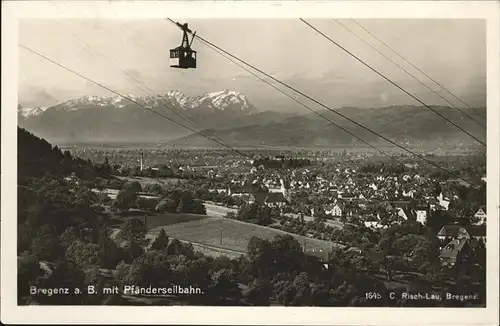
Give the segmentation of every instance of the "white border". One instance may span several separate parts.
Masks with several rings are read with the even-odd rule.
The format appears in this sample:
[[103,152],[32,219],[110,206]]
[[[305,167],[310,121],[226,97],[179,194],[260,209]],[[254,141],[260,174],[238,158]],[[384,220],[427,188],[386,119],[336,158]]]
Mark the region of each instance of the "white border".
[[[6,323],[118,323],[143,324],[147,323],[220,324],[318,324],[394,325],[402,322],[407,325],[498,325],[498,274],[499,159],[499,75],[500,41],[499,6],[498,1],[462,1],[458,2],[432,1],[379,1],[291,2],[287,1],[217,2],[212,1],[162,2],[54,1],[34,1],[16,2],[2,2],[2,126],[1,243],[1,322]],[[487,242],[487,308],[482,309],[454,308],[294,308],[280,307],[258,308],[146,307],[111,307],[107,306],[91,307],[59,307],[35,306],[17,307],[16,270],[16,231],[17,119],[17,18],[161,18],[167,17],[178,18],[295,18],[300,16],[306,18],[480,18],[487,19],[488,95],[487,166],[488,190],[487,211],[488,215]]]

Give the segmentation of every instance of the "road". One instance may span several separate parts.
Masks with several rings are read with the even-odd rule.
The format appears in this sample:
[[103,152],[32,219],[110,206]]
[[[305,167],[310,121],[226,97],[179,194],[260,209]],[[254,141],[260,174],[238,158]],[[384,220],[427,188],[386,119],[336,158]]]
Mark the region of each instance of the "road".
[[[238,209],[220,205],[213,202],[204,201],[204,203],[208,216],[215,217],[225,217],[228,212],[236,213]],[[335,220],[326,219],[325,224],[328,226],[336,228],[343,228],[344,226],[342,222]],[[116,198],[117,190],[111,189],[105,189],[109,197],[112,199]],[[290,217],[296,218],[300,218],[300,214],[290,213],[286,213],[283,215]],[[314,217],[310,216],[304,216],[305,222],[314,221]],[[151,198],[157,198],[152,196],[151,196]],[[98,191],[96,188],[94,191]]]
[[204,202],[205,208],[206,206],[207,215],[215,217],[225,217],[225,215],[229,212],[237,213],[237,209],[215,204],[210,202]]
[[[238,209],[231,208],[216,204],[212,202],[204,202],[207,211],[207,215],[215,217],[224,217],[228,212],[232,212],[236,213]],[[326,220],[325,223],[328,226],[336,228],[343,228],[343,223],[339,221],[333,220]],[[300,218],[300,214],[288,213],[283,214],[289,217],[296,218]],[[307,222],[310,221],[314,221],[314,217],[310,216],[304,216],[304,220]]]
[[[326,225],[331,227],[338,228],[342,228],[344,227],[342,222],[334,220],[327,219],[325,222]],[[290,217],[296,218],[300,218],[300,216],[299,214],[291,213],[286,213],[283,215]],[[314,221],[314,217],[310,216],[305,216],[304,214],[304,219],[306,222],[313,221]]]

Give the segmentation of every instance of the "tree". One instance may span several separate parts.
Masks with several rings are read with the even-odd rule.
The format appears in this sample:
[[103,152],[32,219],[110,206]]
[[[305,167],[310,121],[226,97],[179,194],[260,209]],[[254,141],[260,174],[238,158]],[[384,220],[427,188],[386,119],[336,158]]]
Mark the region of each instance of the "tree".
[[123,183],[120,179],[116,179],[116,178],[110,181],[108,185],[108,188],[115,189],[121,189],[123,187]]
[[155,208],[156,212],[161,213],[167,212],[171,213],[175,213],[177,206],[175,201],[169,198],[164,198],[166,199],[162,199]]
[[207,214],[205,205],[204,205],[202,201],[198,200],[194,200],[193,203],[193,209],[192,213],[196,214],[205,215]]
[[42,229],[39,235],[33,239],[31,246],[31,252],[35,255],[41,260],[54,261],[64,256],[64,249],[61,244],[57,236],[51,232],[50,228],[46,224]]
[[131,264],[124,262],[126,261],[121,261],[116,267],[116,278],[120,283],[124,285],[128,285],[132,283],[129,282],[130,271],[130,268]]
[[157,206],[159,202],[158,200],[154,198],[150,198],[138,197],[136,200],[136,207],[144,211],[151,212],[155,211],[155,209]]
[[138,197],[137,192],[135,192],[133,188],[125,188],[121,190],[120,190],[117,195],[115,199],[112,203],[112,208],[117,209],[121,211],[126,211],[131,208],[135,207],[135,204]]
[[250,204],[244,203],[238,208],[237,215],[238,220],[246,221],[252,219],[256,218],[258,214],[258,205],[254,203]]
[[227,269],[222,269],[215,272],[212,276],[212,283],[209,288],[210,293],[214,296],[221,299],[223,302],[230,298],[233,299],[241,299],[241,291],[235,279],[235,275],[231,270]]
[[185,264],[184,278],[183,281],[203,289],[207,289],[211,282],[210,275],[210,267],[208,259],[204,257],[199,258],[187,260]]
[[49,277],[45,279],[43,279],[40,285],[41,288],[51,288],[53,289],[66,288],[70,289],[69,293],[60,293],[50,296],[42,294],[36,296],[36,301],[41,304],[56,305],[81,305],[84,303],[86,295],[83,291],[86,287],[84,271],[73,264],[64,260],[57,261]]
[[125,221],[121,226],[118,235],[119,238],[124,241],[136,240],[140,243],[144,238],[146,233],[145,228],[144,222],[142,220],[135,218],[130,218]]
[[113,269],[116,267],[119,262],[126,258],[123,249],[116,244],[116,242],[111,239],[108,234],[108,230],[104,229],[101,233],[99,241],[99,250],[98,252],[99,264],[102,268]]
[[176,213],[181,213],[186,212],[186,209],[183,198],[181,197],[176,209]]
[[127,259],[127,262],[131,262],[135,260],[136,258],[140,257],[144,254],[144,250],[141,243],[140,243],[135,240],[133,240],[125,244],[124,251],[124,255]]
[[276,296],[277,302],[285,306],[289,306],[292,302],[294,298],[296,293],[296,289],[295,288],[291,282],[287,280],[283,280],[285,281],[279,281],[274,283],[274,292]]
[[162,191],[163,190],[161,185],[157,183],[153,184],[149,184],[145,186],[144,191],[148,193],[149,194],[157,195],[157,196],[161,195]]
[[398,261],[398,257],[397,256],[387,255],[389,256],[384,256],[380,262],[380,264],[384,267],[386,274],[387,281],[392,281],[393,276],[396,263]]
[[122,190],[129,191],[136,193],[142,192],[142,188],[141,184],[137,181],[133,181],[131,182],[127,182],[123,185]]
[[226,213],[225,218],[230,219],[237,219],[237,217],[236,213],[230,211]]
[[59,238],[61,244],[63,248],[68,248],[69,246],[80,238],[80,234],[76,228],[72,226],[68,228],[63,232]]
[[104,298],[103,288],[106,287],[106,282],[97,265],[93,267],[85,270],[84,272],[85,280],[85,284],[89,284],[95,287],[96,294],[86,296],[85,301],[85,305],[100,305]]
[[153,250],[162,251],[166,251],[167,247],[168,249],[169,239],[164,229],[161,229],[159,234],[154,241],[151,246],[151,247]]
[[272,293],[272,288],[269,282],[257,279],[255,279],[250,285],[248,291],[246,295],[246,300],[251,304],[255,306],[269,306],[270,302],[270,297]]
[[68,260],[76,265],[83,268],[89,266],[94,266],[99,265],[99,245],[91,243],[80,241],[82,240],[75,240],[66,250],[66,256]]
[[171,268],[166,253],[151,251],[153,252],[148,252],[134,259],[129,268],[125,268],[122,272],[125,272],[124,278],[125,282],[133,282],[127,284],[136,284],[140,286],[148,286],[153,284],[157,286],[167,286],[171,277]]
[[[430,243],[425,236],[410,234],[408,234],[401,237],[395,241],[394,245],[400,255],[409,255],[413,254],[417,251],[421,251],[422,248],[430,248]],[[423,257],[425,262],[425,257]]]
[[238,220],[245,221],[261,225],[268,225],[272,222],[271,217],[271,209],[268,207],[259,206],[258,204],[254,203],[249,204],[244,202],[238,209],[236,216]]
[[191,244],[184,244],[180,241],[177,239],[172,239],[169,244],[167,248],[167,254],[170,255],[183,255],[189,258],[195,257],[194,248]]
[[36,286],[40,283],[40,279],[43,275],[39,262],[36,256],[24,253],[21,257],[18,258],[18,276],[17,280],[18,296],[18,304],[27,304],[31,303],[33,299],[30,293],[29,289],[30,285],[32,286]]
[[295,278],[292,285],[295,289],[295,296],[292,302],[294,305],[298,305],[302,306],[307,305],[311,305],[312,301],[310,286],[310,281],[309,281],[306,273],[302,272]]

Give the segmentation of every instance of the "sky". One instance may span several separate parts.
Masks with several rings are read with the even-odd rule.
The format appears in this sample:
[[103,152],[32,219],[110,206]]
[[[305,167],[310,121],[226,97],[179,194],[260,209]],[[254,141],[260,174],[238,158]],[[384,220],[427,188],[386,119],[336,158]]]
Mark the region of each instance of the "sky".
[[[227,89],[243,92],[257,109],[298,112],[306,110],[195,39],[192,46],[198,53],[197,69],[182,70],[169,67],[169,49],[181,44],[182,33],[176,26],[164,20],[29,19],[19,22],[19,43],[24,45],[118,92],[139,95],[148,95],[127,80],[125,73],[132,76],[157,94],[176,89],[190,96]],[[346,106],[371,107],[418,103],[297,19],[189,19],[189,27],[204,38],[275,77],[334,108]],[[416,66],[470,105],[484,107],[486,103],[486,34],[484,20],[458,19],[360,19],[355,20]],[[429,105],[449,105],[447,103],[360,40],[355,35],[369,43],[434,90],[456,105],[460,103],[383,45],[349,19],[308,19],[310,23],[351,52]],[[109,96],[109,92],[19,47],[19,103],[24,106],[45,106],[86,95]],[[356,34],[350,33],[344,26]]]

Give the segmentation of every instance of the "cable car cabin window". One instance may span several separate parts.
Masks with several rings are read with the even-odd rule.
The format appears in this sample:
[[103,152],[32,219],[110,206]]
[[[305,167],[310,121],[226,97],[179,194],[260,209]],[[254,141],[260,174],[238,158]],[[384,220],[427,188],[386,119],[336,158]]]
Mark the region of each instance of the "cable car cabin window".
[[179,56],[179,51],[177,50],[170,50],[170,58],[178,58]]

